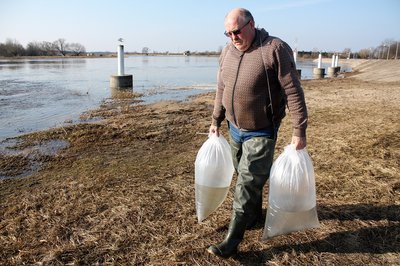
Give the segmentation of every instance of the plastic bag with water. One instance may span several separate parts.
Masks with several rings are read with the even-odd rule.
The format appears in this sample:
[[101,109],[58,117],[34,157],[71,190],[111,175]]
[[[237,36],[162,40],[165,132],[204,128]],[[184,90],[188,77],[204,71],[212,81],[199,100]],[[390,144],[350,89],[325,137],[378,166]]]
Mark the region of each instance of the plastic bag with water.
[[306,149],[296,150],[294,145],[289,145],[284,148],[284,152],[276,159],[271,168],[269,184],[269,202],[263,235],[262,239],[266,239],[279,235],[285,234],[310,228],[319,228],[319,223],[316,208],[316,198],[314,170],[311,159]]
[[226,198],[228,193],[234,171],[230,146],[224,137],[220,134],[218,138],[214,133],[207,139],[198,152],[195,163],[195,193],[196,211],[198,222],[202,222],[204,220],[221,205]]

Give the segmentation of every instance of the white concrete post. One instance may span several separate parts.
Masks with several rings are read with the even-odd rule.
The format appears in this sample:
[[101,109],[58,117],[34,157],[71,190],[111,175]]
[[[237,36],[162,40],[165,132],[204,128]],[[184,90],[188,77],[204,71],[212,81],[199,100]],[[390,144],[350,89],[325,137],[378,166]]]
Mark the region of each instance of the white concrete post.
[[331,67],[335,67],[335,56],[337,55],[333,54],[332,57]]
[[293,51],[293,55],[295,64],[297,64],[297,51]]
[[321,68],[322,59],[322,55],[320,52],[318,60],[318,68]]
[[123,45],[119,45],[118,52],[118,76],[123,76],[124,74],[124,47]]
[[[126,75],[124,69],[124,46],[121,44],[119,44],[117,52],[118,60],[118,71],[117,75],[112,75],[110,79],[110,86],[112,90],[112,94],[117,95],[120,88],[121,89],[128,89],[132,90],[133,88],[133,75]],[[121,38],[117,40],[122,43],[123,39]]]
[[339,57],[338,53],[335,58],[335,67],[339,66],[338,65]]

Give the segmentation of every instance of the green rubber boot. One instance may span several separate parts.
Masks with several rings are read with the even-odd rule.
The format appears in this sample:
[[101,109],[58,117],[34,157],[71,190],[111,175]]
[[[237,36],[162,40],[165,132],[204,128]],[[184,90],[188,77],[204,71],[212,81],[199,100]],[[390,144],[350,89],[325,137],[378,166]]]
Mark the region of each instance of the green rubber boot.
[[224,258],[228,258],[236,254],[238,249],[238,246],[243,239],[246,228],[246,221],[243,214],[234,213],[231,220],[229,227],[228,232],[224,240],[220,244],[210,246],[207,251],[212,254]]

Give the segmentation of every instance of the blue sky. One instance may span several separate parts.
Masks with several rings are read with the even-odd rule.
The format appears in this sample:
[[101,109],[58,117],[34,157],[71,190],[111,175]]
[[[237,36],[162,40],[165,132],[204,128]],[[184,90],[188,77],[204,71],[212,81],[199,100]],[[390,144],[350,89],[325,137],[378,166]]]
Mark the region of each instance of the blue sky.
[[400,41],[400,0],[249,0],[245,1],[225,0],[147,0],[143,1],[105,0],[0,0],[0,42],[4,42],[8,39],[15,39],[24,46],[31,41],[53,41],[62,37],[68,42],[78,42],[85,46],[87,51],[116,51],[117,39],[121,37],[125,39],[125,51],[141,51],[143,47],[148,47],[152,51],[169,52],[218,50],[229,40],[223,35],[224,29],[223,21],[227,12],[235,7],[244,7],[251,11],[258,26],[266,29],[270,34],[281,38],[299,50],[343,51],[346,47],[354,51],[377,46],[387,39]]

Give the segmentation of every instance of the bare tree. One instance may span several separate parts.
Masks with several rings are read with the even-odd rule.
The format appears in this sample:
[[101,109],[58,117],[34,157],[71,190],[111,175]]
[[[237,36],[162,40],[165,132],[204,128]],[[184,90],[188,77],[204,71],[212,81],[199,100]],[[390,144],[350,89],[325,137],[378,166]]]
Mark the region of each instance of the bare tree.
[[318,55],[320,51],[318,48],[314,47],[312,50],[311,56],[314,57],[318,57]]
[[342,51],[342,55],[346,57],[348,59],[350,59],[351,55],[351,48],[346,48]]
[[67,54],[68,50],[68,44],[67,44],[65,39],[61,38],[59,38],[59,39],[53,42],[54,46],[55,49],[63,56],[65,56]]
[[86,52],[85,47],[82,45],[78,43],[70,43],[68,46],[70,51],[72,54],[77,56],[81,55]]
[[367,59],[370,58],[371,54],[371,50],[369,49],[362,49],[358,52],[359,58],[363,59]]
[[53,42],[44,41],[40,42],[29,42],[25,48],[15,40],[9,39],[6,40],[6,43],[0,43],[0,56],[10,57],[26,55],[31,56],[51,56],[60,55],[60,54],[64,56],[70,53],[74,55],[80,55],[86,52],[85,48],[82,44],[76,43],[68,43],[63,39],[61,38]]
[[46,53],[44,54],[52,56],[57,54],[57,50],[55,44],[47,41],[43,41],[41,44],[41,49]]
[[142,50],[142,54],[144,54],[148,55],[149,53],[149,48],[147,47],[143,47]]
[[10,39],[7,39],[5,43],[0,45],[0,55],[3,56],[9,57],[16,56],[21,56],[25,54],[25,50],[24,48],[18,41]]
[[26,50],[26,55],[31,56],[53,56],[57,54],[57,51],[54,44],[50,42],[42,41],[44,42],[32,42],[28,43]]
[[26,55],[31,56],[40,56],[44,55],[44,51],[41,50],[41,48],[40,43],[36,42],[30,42],[27,44],[26,51]]
[[395,40],[391,38],[392,39],[385,39],[382,43],[381,45],[384,47],[384,54],[383,58],[390,59],[390,58],[394,58],[395,55],[396,45],[397,44]]

